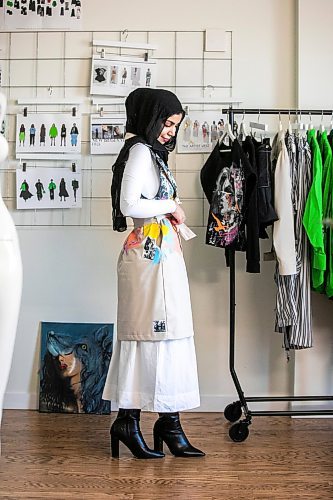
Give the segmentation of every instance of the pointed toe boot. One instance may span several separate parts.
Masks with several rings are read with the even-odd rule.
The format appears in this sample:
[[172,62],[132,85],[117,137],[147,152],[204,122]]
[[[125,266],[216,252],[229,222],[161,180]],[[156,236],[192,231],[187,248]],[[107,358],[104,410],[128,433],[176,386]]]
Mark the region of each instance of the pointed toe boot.
[[165,442],[172,454],[178,457],[200,457],[205,456],[205,453],[191,445],[182,428],[179,417],[179,412],[175,413],[159,413],[160,417],[155,423],[153,432],[154,434],[154,447],[155,451],[163,452],[163,442]]

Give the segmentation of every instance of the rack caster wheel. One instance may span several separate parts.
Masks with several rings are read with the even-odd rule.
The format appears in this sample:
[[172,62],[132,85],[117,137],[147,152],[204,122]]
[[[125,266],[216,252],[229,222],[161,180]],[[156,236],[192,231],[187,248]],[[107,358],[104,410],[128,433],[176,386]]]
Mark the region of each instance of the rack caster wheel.
[[244,421],[241,421],[231,426],[229,430],[229,435],[231,439],[235,442],[242,442],[246,440],[249,434],[248,423]]
[[226,406],[224,413],[225,418],[230,422],[235,422],[241,418],[242,414],[242,407],[240,401],[237,401]]

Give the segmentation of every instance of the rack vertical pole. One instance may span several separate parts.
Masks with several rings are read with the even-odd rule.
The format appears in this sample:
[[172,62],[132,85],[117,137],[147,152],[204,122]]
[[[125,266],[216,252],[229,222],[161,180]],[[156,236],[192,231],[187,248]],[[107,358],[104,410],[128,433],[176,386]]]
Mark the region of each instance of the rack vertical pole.
[[[230,330],[229,341],[229,369],[241,403],[246,415],[249,413],[245,397],[243,392],[235,370],[235,321],[236,317],[235,282],[235,250],[232,248],[228,249],[229,265],[229,301],[230,299],[229,308],[229,326]],[[231,126],[231,130],[233,130],[234,124],[234,113],[232,107],[230,106],[228,114],[229,118],[229,122]]]

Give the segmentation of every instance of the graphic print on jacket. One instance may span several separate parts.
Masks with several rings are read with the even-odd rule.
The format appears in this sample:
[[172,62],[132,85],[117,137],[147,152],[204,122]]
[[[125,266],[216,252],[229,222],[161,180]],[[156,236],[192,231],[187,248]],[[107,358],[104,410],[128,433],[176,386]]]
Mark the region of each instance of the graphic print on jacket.
[[217,178],[215,190],[213,191],[212,200],[210,207],[206,238],[206,243],[215,246],[225,247],[230,245],[236,240],[239,233],[243,218],[242,212],[244,196],[243,188],[244,184],[244,173],[241,162],[239,166],[233,161],[231,167],[224,167]]
[[[123,247],[124,251],[128,251],[132,248],[137,248],[141,246],[143,251],[142,257],[151,261],[155,264],[159,263],[162,258],[169,252],[181,252],[181,249],[178,236],[175,238],[173,233],[177,233],[176,227],[168,217],[158,222],[154,220],[140,227],[133,230],[126,239]],[[158,156],[151,151],[153,160],[159,169],[160,179],[160,187],[154,199],[174,199],[177,194],[177,188],[175,180],[167,164]],[[143,194],[141,197],[144,198]]]

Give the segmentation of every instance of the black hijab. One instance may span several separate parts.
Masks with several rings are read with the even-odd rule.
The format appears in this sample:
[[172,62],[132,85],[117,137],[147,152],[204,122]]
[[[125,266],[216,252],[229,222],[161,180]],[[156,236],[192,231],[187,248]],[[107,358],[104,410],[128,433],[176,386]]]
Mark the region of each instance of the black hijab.
[[[174,149],[176,144],[176,136],[172,137],[168,143],[164,145],[160,144],[157,140],[163,129],[165,120],[169,117],[175,114],[182,114],[182,120],[184,117],[184,111],[181,104],[176,95],[169,91],[162,89],[137,88],[127,98],[125,104],[127,116],[126,131],[142,137],[155,151],[168,153]],[[177,136],[179,126],[176,129]]]
[[176,139],[180,123],[177,127],[175,136],[170,139],[167,144],[161,144],[157,140],[163,130],[164,124],[167,118],[175,114],[182,114],[181,122],[185,115],[184,111],[181,104],[176,95],[169,91],[162,89],[158,89],[138,88],[129,94],[125,102],[127,118],[126,125],[126,132],[135,134],[135,136],[126,140],[124,145],[120,152],[116,161],[112,168],[113,172],[113,176],[111,189],[112,207],[113,229],[120,232],[127,230],[126,219],[120,211],[120,192],[122,179],[124,170],[129,153],[129,149],[135,144],[139,142],[147,145],[166,162],[168,158],[168,153],[174,149],[176,144]]

